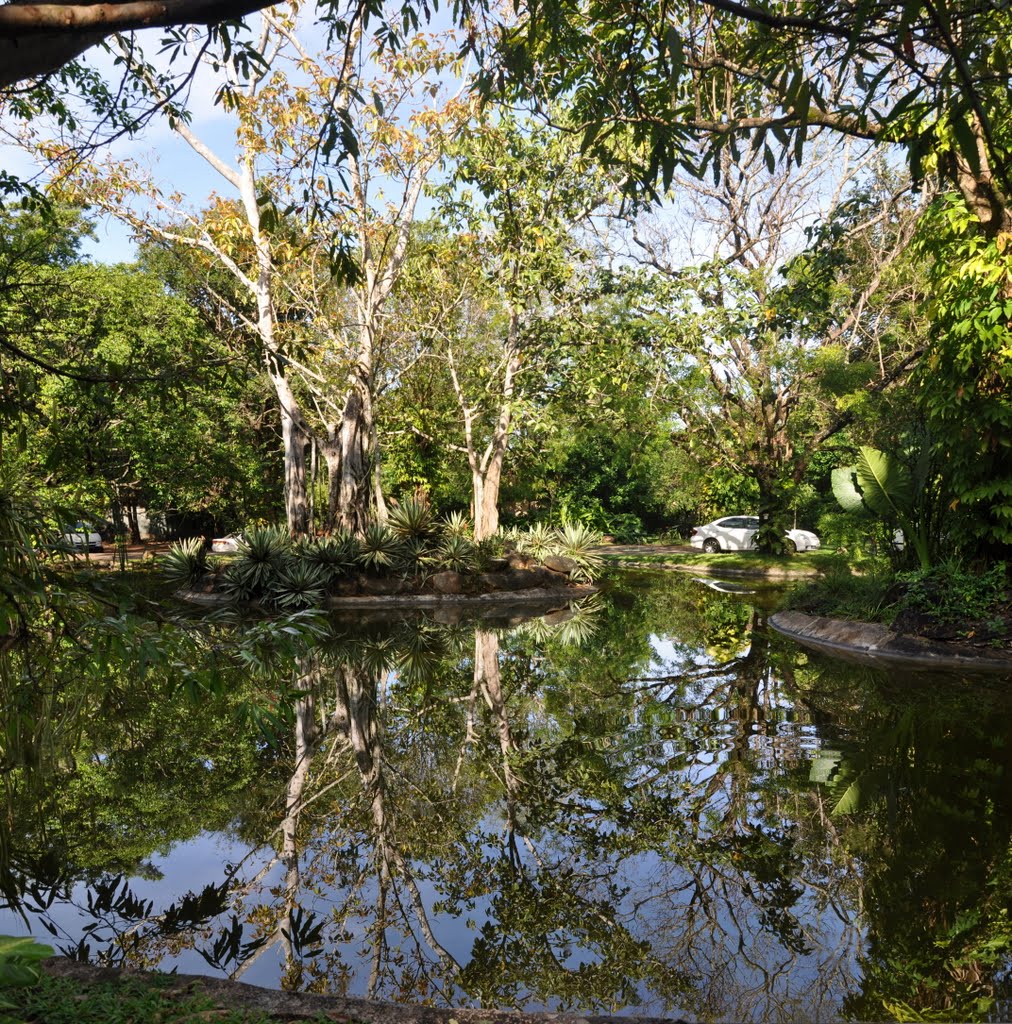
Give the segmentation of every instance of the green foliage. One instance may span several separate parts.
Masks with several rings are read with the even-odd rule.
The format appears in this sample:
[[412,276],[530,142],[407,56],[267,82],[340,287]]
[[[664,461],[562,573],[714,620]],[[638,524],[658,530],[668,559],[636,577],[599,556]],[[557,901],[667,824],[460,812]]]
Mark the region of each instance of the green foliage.
[[907,539],[915,548],[923,571],[931,565],[931,540],[929,536],[931,501],[930,463],[925,450],[919,453],[916,483],[912,471],[897,458],[872,448],[861,446],[855,466],[834,469],[832,473],[832,488],[838,502],[849,513],[867,512],[881,516],[889,523],[898,523]]
[[181,587],[193,587],[207,574],[207,548],[203,537],[195,537],[172,544],[161,560],[161,568],[163,576],[168,582]]
[[16,937],[0,935],[0,1011],[18,1008],[17,1004],[10,999],[11,990],[31,987],[37,984],[41,975],[39,961],[55,955],[52,947],[39,943],[31,937]]
[[404,550],[401,538],[390,528],[384,524],[372,523],[366,526],[360,541],[360,549],[357,559],[359,564],[367,570],[380,573],[390,570],[403,560]]
[[413,539],[425,539],[432,536],[436,528],[435,516],[429,503],[421,498],[410,496],[403,499],[389,510],[387,524],[394,534],[404,540]]
[[357,564],[360,548],[357,538],[351,533],[343,531],[330,536],[307,540],[297,548],[298,555],[311,565],[320,569],[325,586],[348,575]]
[[435,564],[439,569],[464,573],[473,572],[478,568],[479,558],[474,542],[470,538],[454,533],[450,533],[445,536],[435,551],[433,558]]
[[464,513],[459,511],[456,511],[451,513],[442,520],[440,526],[440,531],[444,537],[470,537],[472,533],[469,521]]
[[945,624],[957,624],[1004,617],[1009,605],[1009,583],[1006,565],[998,562],[985,572],[977,572],[966,568],[959,559],[949,559],[930,569],[898,574],[897,579],[905,588],[902,605],[914,611],[929,613],[937,622]]
[[566,523],[556,530],[552,545],[552,553],[572,559],[577,567],[571,574],[574,579],[592,580],[597,574],[603,562],[602,556],[594,549],[601,544],[600,534],[581,523]]
[[558,535],[556,530],[547,523],[536,523],[518,537],[518,548],[521,552],[539,560],[553,552],[555,543]]
[[287,531],[279,527],[269,526],[251,527],[244,535],[236,555],[227,566],[223,579],[223,589],[239,601],[248,601],[268,596],[272,586],[291,557],[291,542]]
[[276,571],[268,587],[267,596],[273,605],[284,611],[288,611],[322,607],[328,578],[326,570],[318,564],[314,564],[303,557],[291,557]]
[[922,226],[918,249],[932,264],[932,343],[917,372],[918,400],[925,413],[939,460],[943,460],[954,497],[964,515],[951,524],[958,537],[986,547],[1012,545],[1012,411],[1012,350],[1008,342],[1012,311],[1012,267],[1005,234],[992,239],[983,235],[963,201],[950,195],[937,202]]
[[792,593],[790,605],[811,614],[867,622],[890,621],[896,612],[893,606],[897,596],[893,575],[882,566],[879,571],[856,573],[847,565],[832,567],[820,577]]

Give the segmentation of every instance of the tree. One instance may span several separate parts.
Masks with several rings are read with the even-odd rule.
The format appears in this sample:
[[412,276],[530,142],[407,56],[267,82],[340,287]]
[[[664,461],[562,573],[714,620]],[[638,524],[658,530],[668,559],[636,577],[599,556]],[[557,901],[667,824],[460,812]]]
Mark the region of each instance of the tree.
[[[837,147],[828,148],[818,164],[798,171],[782,166],[771,171],[758,153],[723,155],[720,180],[712,185],[684,181],[682,194],[691,197],[691,225],[704,225],[705,263],[693,269],[678,265],[678,239],[641,221],[632,228],[632,253],[647,269],[659,339],[668,338],[671,399],[677,404],[681,428],[673,436],[703,465],[753,481],[761,520],[755,544],[767,552],[783,550],[787,515],[814,454],[852,419],[863,395],[877,393],[903,379],[918,349],[917,322],[898,329],[900,302],[893,290],[895,273],[916,222],[917,208],[898,201],[891,179],[874,180],[843,203],[839,197],[861,166],[848,167]],[[827,186],[825,171],[833,161],[843,164],[812,248],[799,256],[793,253],[803,226],[817,215],[811,192],[818,185]]]
[[[499,524],[499,497],[504,461],[515,424],[522,375],[533,378],[533,367],[543,364],[556,339],[552,320],[563,306],[582,257],[571,233],[573,226],[605,201],[609,186],[582,163],[565,140],[556,139],[500,110],[464,141],[457,154],[457,190],[447,193],[447,213],[455,228],[463,233],[470,264],[464,271],[464,287],[457,286],[456,324],[449,320],[442,328],[444,343],[441,348],[459,405],[465,452],[472,478],[472,502],[476,540],[495,534]],[[481,268],[476,281],[474,267]]]

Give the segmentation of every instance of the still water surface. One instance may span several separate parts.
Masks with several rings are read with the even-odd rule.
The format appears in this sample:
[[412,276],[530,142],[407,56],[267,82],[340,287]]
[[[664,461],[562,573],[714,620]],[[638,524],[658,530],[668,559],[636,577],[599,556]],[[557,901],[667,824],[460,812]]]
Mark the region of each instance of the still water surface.
[[55,753],[44,799],[9,790],[10,859],[17,866],[24,917],[0,911],[0,932],[36,934],[75,956],[239,977],[260,984],[407,1001],[660,1015],[702,1020],[1006,1019],[1012,1006],[1012,687],[1008,682],[861,670],[803,650],[767,630],[766,618],[778,595],[722,594],[676,574],[623,573],[574,617],[454,624],[402,618],[382,626],[344,621],[288,670],[298,682],[288,717],[238,715],[251,692],[271,703],[270,685],[254,663],[230,682],[226,696],[196,704],[152,679],[116,689],[115,700],[81,728],[74,747]]

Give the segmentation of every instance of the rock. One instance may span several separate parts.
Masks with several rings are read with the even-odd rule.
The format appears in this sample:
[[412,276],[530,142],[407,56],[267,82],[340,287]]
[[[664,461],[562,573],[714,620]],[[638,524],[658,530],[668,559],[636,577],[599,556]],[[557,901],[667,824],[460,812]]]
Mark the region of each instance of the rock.
[[493,558],[488,560],[488,569],[492,572],[500,572],[511,568],[510,562],[508,558],[503,557],[501,558]]
[[359,584],[362,593],[375,596],[384,596],[400,593],[409,588],[403,579],[392,578],[360,577]]
[[461,575],[454,571],[443,571],[432,576],[430,582],[437,593],[454,595],[462,593],[463,583]]
[[506,560],[510,569],[528,569],[534,567],[538,563],[533,559],[517,552],[510,552]]
[[554,573],[561,574],[568,576],[578,567],[576,562],[572,559],[565,556],[555,555],[548,555],[543,561],[544,567]]
[[542,621],[548,625],[559,625],[572,619],[575,614],[571,609],[567,608],[551,612],[542,617]]
[[432,613],[432,617],[435,622],[446,625],[458,625],[463,621],[464,615],[464,607],[458,604],[449,604],[436,607]]
[[341,579],[330,584],[330,590],[334,595],[341,596],[353,596],[359,593],[359,582],[355,579]]
[[504,573],[487,573],[481,574],[478,578],[481,590],[484,591],[501,591],[513,589],[512,572]]
[[545,572],[534,569],[512,569],[508,574],[510,581],[510,588],[517,590],[529,589],[535,587],[544,586],[547,581]]

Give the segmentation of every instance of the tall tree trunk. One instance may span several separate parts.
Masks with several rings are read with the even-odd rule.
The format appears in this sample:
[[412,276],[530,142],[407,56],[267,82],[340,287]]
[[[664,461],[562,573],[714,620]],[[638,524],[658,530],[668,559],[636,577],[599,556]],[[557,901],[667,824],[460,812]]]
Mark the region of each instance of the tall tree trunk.
[[287,526],[291,535],[297,537],[309,535],[309,506],[307,488],[306,453],[308,434],[303,425],[302,414],[288,381],[281,373],[272,370],[271,378],[279,401],[283,442],[285,487],[284,491]]
[[343,411],[340,432],[340,469],[335,520],[344,529],[357,533],[362,533],[368,523],[372,492],[371,484],[373,423],[370,387],[357,377],[349,392]]
[[454,387],[464,418],[466,452],[472,476],[474,532],[475,540],[481,540],[495,534],[499,527],[499,498],[503,465],[512,427],[512,406],[520,363],[519,338],[519,313],[510,307],[505,356],[505,366],[497,416],[492,436],[480,457],[475,447],[474,430],[474,410],[467,404],[454,367],[452,352],[450,369]]

